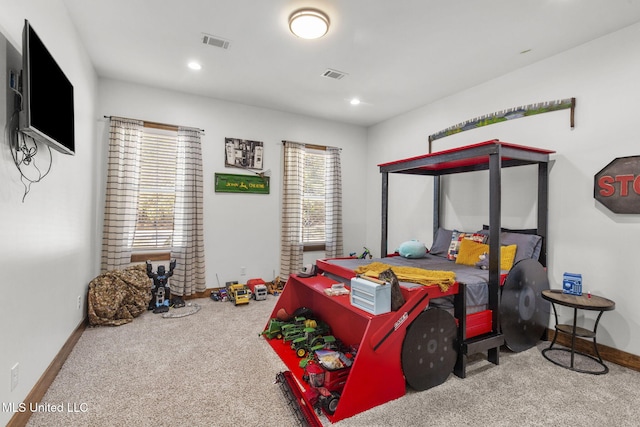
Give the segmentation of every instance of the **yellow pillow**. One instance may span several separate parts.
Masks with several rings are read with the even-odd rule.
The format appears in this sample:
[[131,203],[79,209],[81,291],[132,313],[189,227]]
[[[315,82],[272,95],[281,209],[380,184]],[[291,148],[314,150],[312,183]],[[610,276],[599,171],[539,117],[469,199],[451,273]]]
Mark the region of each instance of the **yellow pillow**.
[[480,255],[484,254],[489,252],[489,246],[485,244],[479,243],[472,240],[466,239],[461,239],[458,254],[456,260],[456,264],[460,264],[473,266],[480,261]]
[[[480,243],[467,239],[463,239],[460,243],[459,251],[456,260],[456,264],[460,264],[474,266],[480,261],[480,255],[489,253],[489,245]],[[500,270],[509,270],[512,268],[516,253],[517,245],[512,245],[508,246],[502,246],[500,251],[501,255],[500,266]]]
[[501,255],[500,268],[502,270],[509,270],[512,268],[515,258],[516,250],[518,245],[502,246],[500,251]]

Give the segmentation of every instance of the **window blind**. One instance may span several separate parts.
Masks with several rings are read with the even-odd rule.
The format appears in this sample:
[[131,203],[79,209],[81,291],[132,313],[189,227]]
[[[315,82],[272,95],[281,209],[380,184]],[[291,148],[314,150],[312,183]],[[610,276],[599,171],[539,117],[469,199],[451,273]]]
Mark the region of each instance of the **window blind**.
[[139,181],[136,224],[133,242],[133,250],[138,251],[171,249],[174,232],[175,197],[177,163],[177,131],[145,127],[141,141],[141,146],[139,162]]
[[324,151],[310,149],[306,149],[304,156],[304,171],[302,205],[302,239],[303,243],[311,243],[316,244],[325,242],[325,194],[326,190],[325,185],[326,156]]

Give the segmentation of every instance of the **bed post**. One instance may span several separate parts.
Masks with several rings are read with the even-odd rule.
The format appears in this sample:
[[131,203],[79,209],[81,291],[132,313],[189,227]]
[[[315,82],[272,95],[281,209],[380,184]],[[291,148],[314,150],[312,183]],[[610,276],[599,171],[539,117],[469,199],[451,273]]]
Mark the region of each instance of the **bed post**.
[[437,176],[433,176],[434,181],[433,198],[433,233],[433,239],[432,243],[435,242],[436,234],[440,225],[440,212],[441,190],[441,177],[436,175]]
[[[489,212],[490,217],[489,224],[491,230],[489,240],[490,255],[489,262],[489,297],[488,299],[489,307],[492,311],[493,332],[496,334],[500,332],[500,318],[499,314],[500,298],[500,241],[501,219],[501,146],[497,145],[497,150],[489,155],[490,193]],[[499,364],[499,347],[488,349],[488,360],[496,365]]]
[[381,219],[382,217],[381,234],[381,252],[380,257],[386,257],[387,253],[387,249],[388,227],[388,172],[382,172],[382,212]]
[[537,230],[537,234],[542,237],[542,243],[541,252],[539,258],[541,264],[546,267],[547,265],[547,244],[548,222],[548,162],[540,162],[538,165],[538,199],[537,203],[538,207]]

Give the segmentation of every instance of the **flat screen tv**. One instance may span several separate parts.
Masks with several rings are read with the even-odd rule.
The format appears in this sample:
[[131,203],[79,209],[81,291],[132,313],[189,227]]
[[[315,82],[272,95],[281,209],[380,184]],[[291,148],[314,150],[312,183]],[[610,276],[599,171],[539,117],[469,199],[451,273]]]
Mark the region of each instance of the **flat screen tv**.
[[25,20],[23,36],[22,105],[20,116],[20,131],[40,142],[47,143],[53,148],[65,154],[75,155],[74,104],[74,95],[73,86],[28,21]]

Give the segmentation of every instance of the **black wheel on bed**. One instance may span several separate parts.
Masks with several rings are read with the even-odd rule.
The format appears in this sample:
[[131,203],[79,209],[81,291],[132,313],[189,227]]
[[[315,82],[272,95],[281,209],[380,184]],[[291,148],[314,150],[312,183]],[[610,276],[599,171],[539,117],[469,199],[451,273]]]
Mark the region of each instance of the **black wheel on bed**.
[[457,329],[454,317],[445,310],[437,308],[430,308],[419,315],[408,328],[403,342],[401,358],[403,372],[409,386],[418,391],[425,390],[443,383],[448,377],[452,371],[457,358],[457,352],[455,342]]
[[549,283],[546,271],[538,261],[531,259],[525,259],[515,264],[508,274],[502,289],[500,305],[500,317],[501,329],[505,339],[505,344],[511,351],[518,352],[524,351],[536,345],[541,338],[544,331],[548,325],[550,313],[550,303],[541,297],[542,290],[549,289]]

